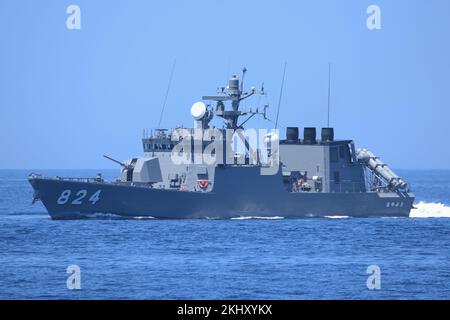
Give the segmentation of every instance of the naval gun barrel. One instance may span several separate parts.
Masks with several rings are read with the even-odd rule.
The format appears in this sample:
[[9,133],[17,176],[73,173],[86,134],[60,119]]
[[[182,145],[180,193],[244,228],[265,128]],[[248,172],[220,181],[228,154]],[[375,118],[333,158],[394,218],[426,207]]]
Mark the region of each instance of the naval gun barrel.
[[386,180],[389,186],[395,190],[405,190],[407,187],[407,183],[401,178],[397,175],[384,163],[370,151],[367,149],[356,149],[356,156],[358,160],[363,162],[368,168]]
[[126,164],[110,157],[106,155],[102,155],[107,159],[110,160],[120,165],[121,166],[126,169],[130,169],[132,166]]

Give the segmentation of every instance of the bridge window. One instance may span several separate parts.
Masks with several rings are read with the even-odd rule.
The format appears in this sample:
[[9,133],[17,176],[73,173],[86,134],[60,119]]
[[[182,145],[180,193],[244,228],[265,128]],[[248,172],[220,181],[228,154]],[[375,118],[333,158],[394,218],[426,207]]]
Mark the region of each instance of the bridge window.
[[340,182],[340,173],[337,171],[335,171],[334,174],[334,182],[335,184],[339,184]]
[[335,147],[330,147],[330,158],[331,162],[338,162],[338,149]]
[[339,154],[341,159],[347,158],[346,157],[346,146],[342,145],[339,148]]

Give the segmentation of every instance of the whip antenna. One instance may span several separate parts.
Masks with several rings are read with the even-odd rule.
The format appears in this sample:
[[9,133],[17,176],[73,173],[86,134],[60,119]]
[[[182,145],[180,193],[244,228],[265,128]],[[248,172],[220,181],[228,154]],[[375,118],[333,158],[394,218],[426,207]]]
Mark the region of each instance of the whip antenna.
[[163,115],[167,100],[170,89],[174,71],[175,69],[176,63],[176,59],[174,59],[174,60],[171,71],[168,84],[165,95],[164,100],[162,107],[158,124],[158,130],[160,127]]
[[329,129],[330,125],[330,106],[331,88],[331,63],[329,63],[328,74],[328,102],[327,119],[327,126]]
[[285,77],[287,62],[285,62],[284,65],[282,80],[281,85],[279,98],[278,103],[276,119],[275,125],[275,129],[277,129],[279,114],[281,104],[283,89],[284,85]]

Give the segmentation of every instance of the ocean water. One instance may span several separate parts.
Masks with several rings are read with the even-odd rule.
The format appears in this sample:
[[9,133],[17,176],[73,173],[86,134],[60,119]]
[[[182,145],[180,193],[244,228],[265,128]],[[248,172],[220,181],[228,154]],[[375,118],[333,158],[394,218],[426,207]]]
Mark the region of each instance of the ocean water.
[[[411,185],[417,197],[416,208],[409,218],[379,218],[361,219],[341,217],[286,220],[279,217],[260,219],[256,217],[228,220],[185,220],[123,219],[109,218],[52,222],[41,203],[31,205],[32,190],[26,180],[29,170],[0,170],[0,299],[450,299],[450,171],[398,171]],[[81,273],[81,290],[69,290],[66,283],[69,276],[66,271],[69,265],[79,265]],[[369,290],[367,268],[371,265],[379,266],[381,274],[380,289]],[[97,171],[87,170],[43,170],[46,175],[83,176],[94,176]],[[100,170],[106,178],[115,178],[116,171]]]

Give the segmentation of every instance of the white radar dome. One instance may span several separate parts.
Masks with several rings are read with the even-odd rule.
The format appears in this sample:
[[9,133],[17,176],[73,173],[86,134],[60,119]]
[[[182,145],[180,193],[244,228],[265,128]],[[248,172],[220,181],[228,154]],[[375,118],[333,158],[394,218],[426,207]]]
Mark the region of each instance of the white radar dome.
[[206,105],[202,102],[197,102],[193,104],[191,108],[191,114],[195,120],[199,120],[203,118],[207,110]]

